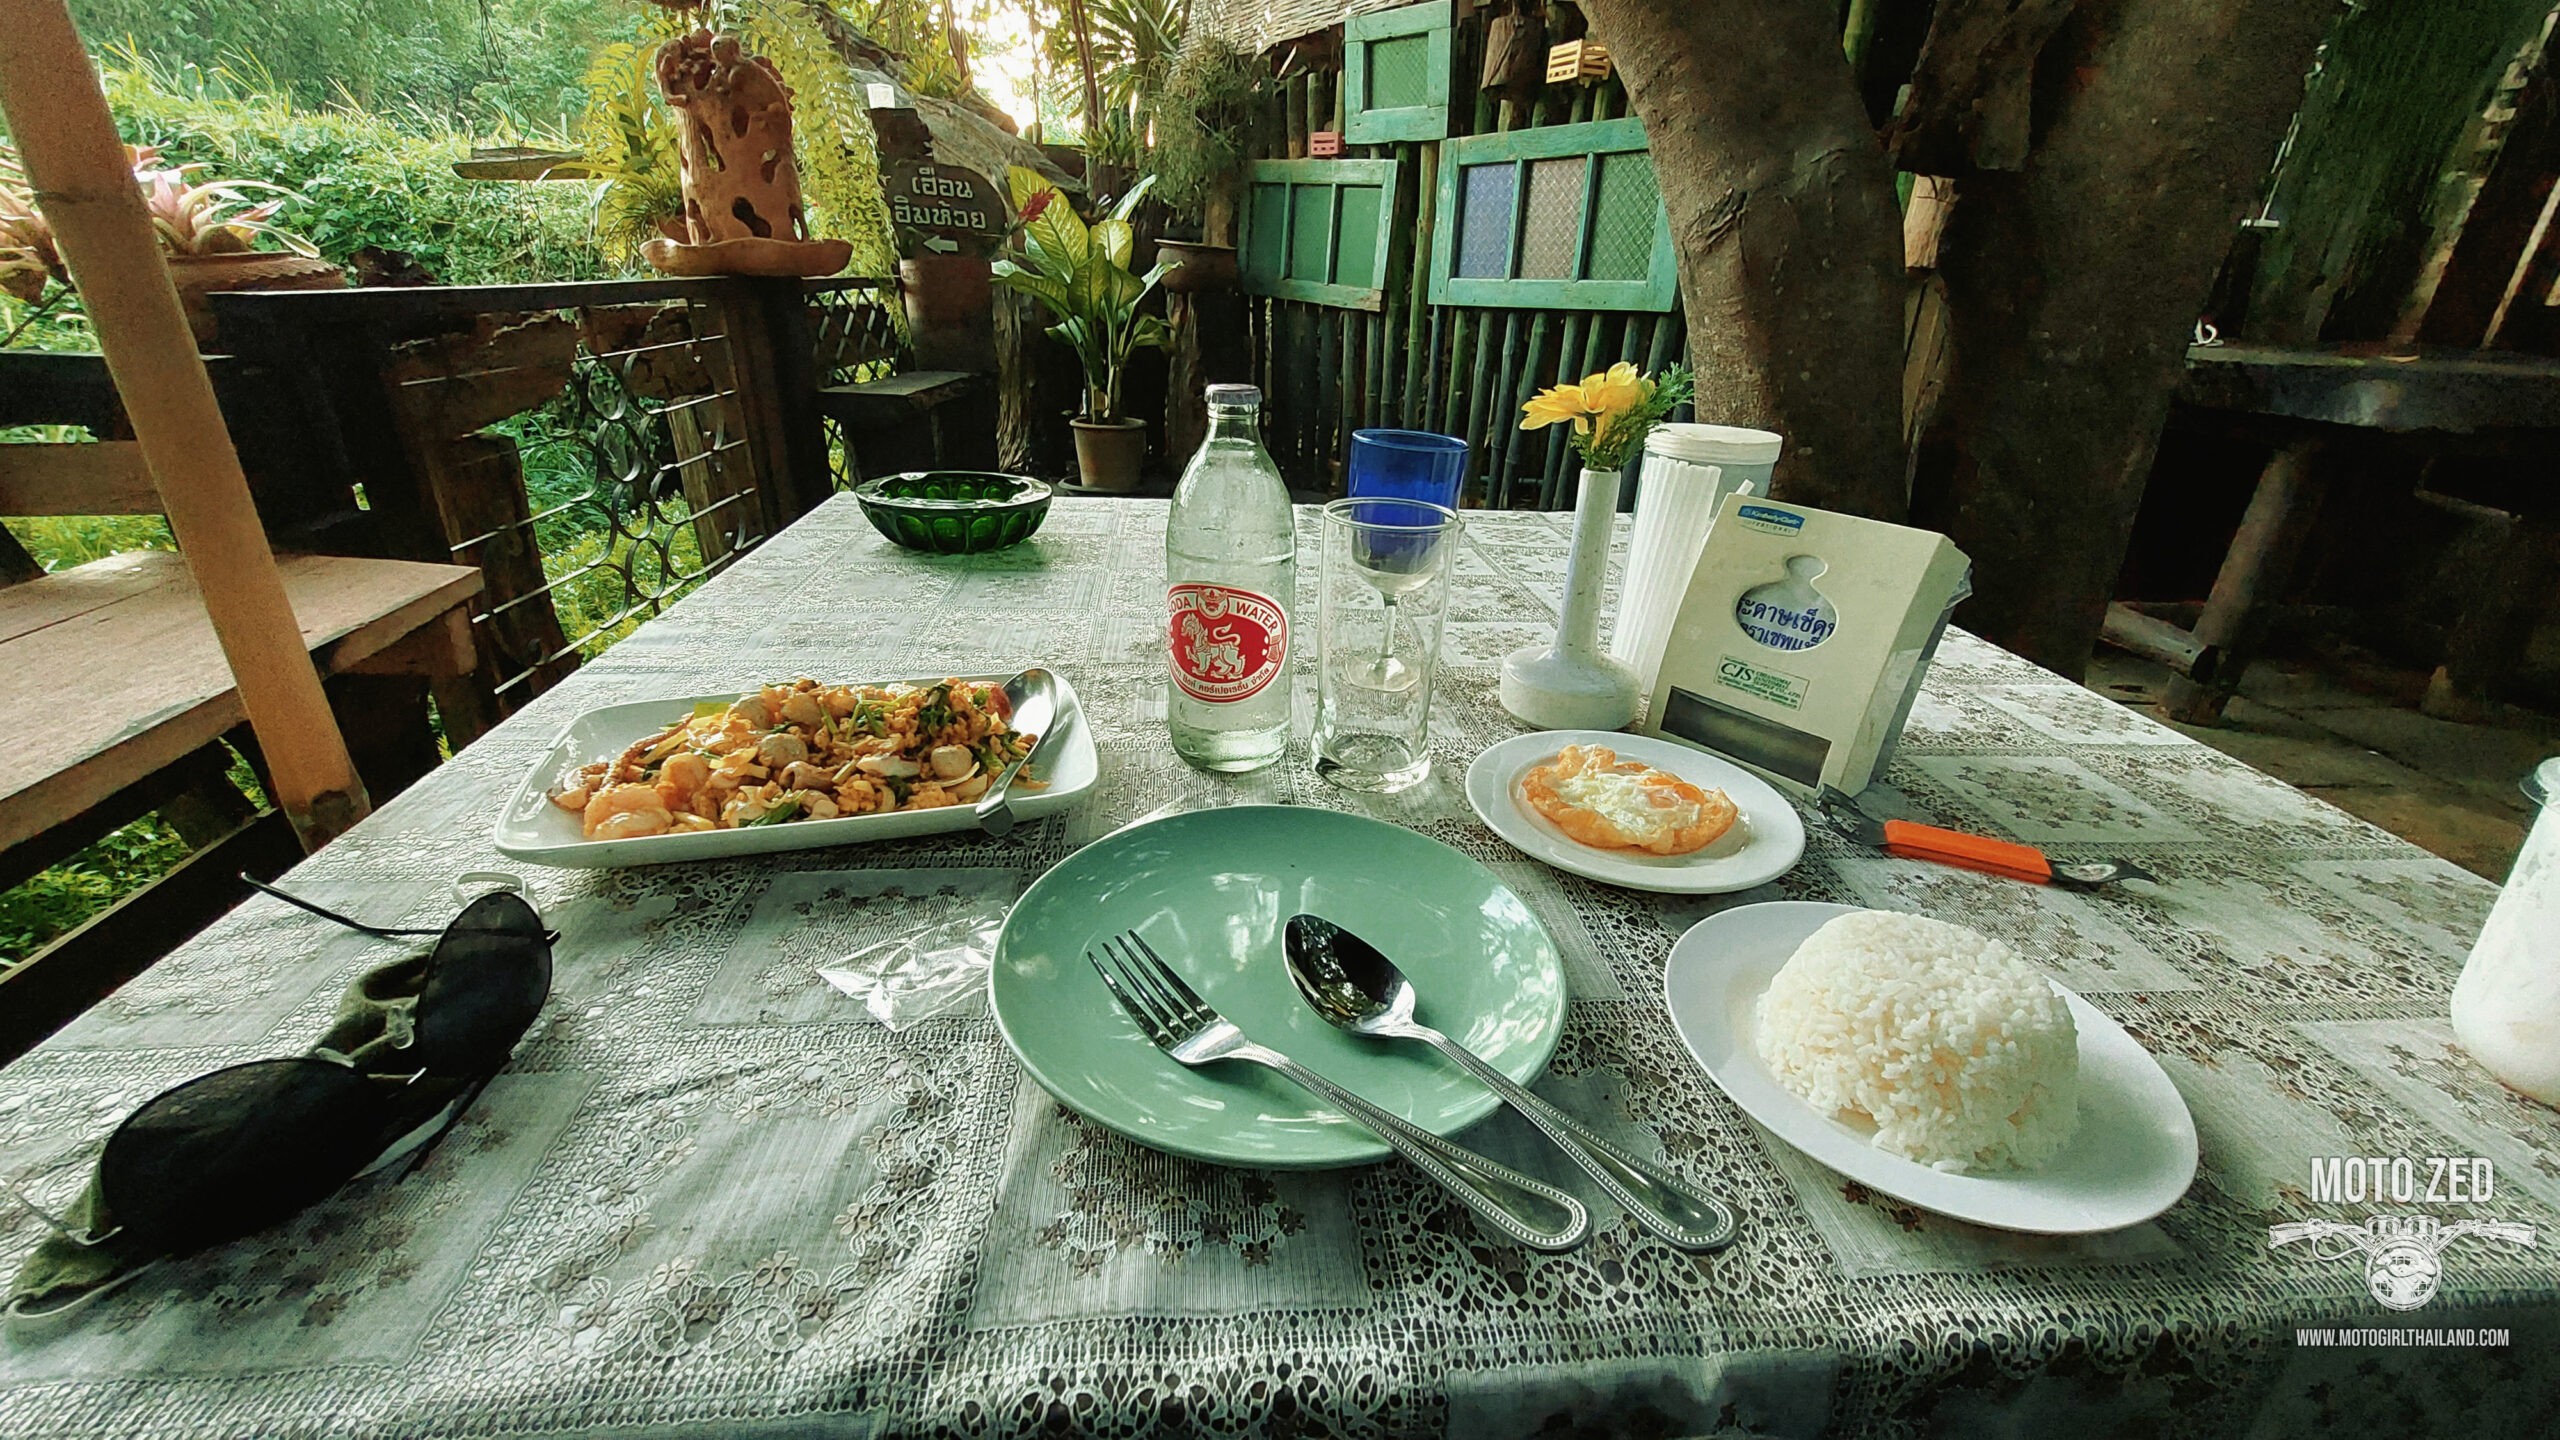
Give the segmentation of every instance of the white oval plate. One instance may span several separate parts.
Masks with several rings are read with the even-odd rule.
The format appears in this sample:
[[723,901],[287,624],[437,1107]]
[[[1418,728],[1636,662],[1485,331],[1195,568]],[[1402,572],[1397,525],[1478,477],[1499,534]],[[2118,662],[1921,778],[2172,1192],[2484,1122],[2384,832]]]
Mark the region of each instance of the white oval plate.
[[[500,817],[493,843],[501,853],[533,863],[564,868],[612,868],[718,859],[975,829],[974,806],[967,805],[615,840],[586,840],[579,817],[548,802],[547,791],[564,772],[594,761],[612,759],[639,738],[659,733],[702,701],[734,702],[739,692],[618,704],[587,712],[570,721],[526,776]],[[1052,735],[1038,743],[1033,772],[1050,783],[1040,791],[1014,790],[1011,804],[1017,820],[1027,822],[1072,806],[1098,779],[1099,757],[1073,688],[1059,676],[1060,719]],[[1001,685],[1010,674],[858,682],[927,685],[949,678]]]
[[1665,1000],[1676,1028],[1710,1077],[1754,1120],[1775,1136],[1849,1179],[1936,1213],[1987,1226],[2036,1234],[2092,1234],[2138,1224],[2170,1208],[2192,1183],[2198,1160],[2197,1130],[2183,1098],[2148,1052],[2115,1021],[2057,983],[2077,1026],[2080,1061],[2080,1120],[2063,1152],[2034,1171],[1971,1175],[1942,1172],[1874,1147],[1863,1129],[1817,1112],[1771,1077],[1753,1043],[1753,1014],[1770,981],[1803,940],[1828,921],[1858,907],[1791,900],[1742,906],[1701,920],[1677,941],[1665,967]]
[[[1467,771],[1466,788],[1471,807],[1496,834],[1533,858],[1584,877],[1632,889],[1671,894],[1717,894],[1747,889],[1777,878],[1796,865],[1805,845],[1804,826],[1794,806],[1769,783],[1730,761],[1675,742],[1614,731],[1565,730],[1537,732],[1502,741],[1481,753]],[[1518,793],[1521,775],[1573,744],[1608,746],[1623,760],[1638,761],[1704,788],[1723,790],[1741,812],[1735,826],[1714,843],[1689,855],[1659,856],[1639,851],[1602,849],[1578,843],[1528,805]]]

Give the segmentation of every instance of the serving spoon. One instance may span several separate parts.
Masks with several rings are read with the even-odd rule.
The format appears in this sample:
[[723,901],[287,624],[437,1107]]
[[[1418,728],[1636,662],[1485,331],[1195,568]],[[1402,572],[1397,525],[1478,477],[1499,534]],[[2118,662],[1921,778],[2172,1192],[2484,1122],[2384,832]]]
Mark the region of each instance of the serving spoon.
[[1002,691],[1008,703],[1007,725],[1014,732],[1028,731],[1035,736],[1032,749],[997,775],[975,807],[974,816],[983,833],[999,838],[1009,834],[1016,821],[1008,799],[1012,782],[1048,742],[1057,716],[1056,678],[1044,668],[1032,667],[1021,672],[1003,684]]
[[1699,1195],[1652,1164],[1629,1155],[1577,1119],[1536,1096],[1445,1035],[1413,1018],[1419,995],[1410,981],[1384,954],[1352,932],[1319,917],[1299,913],[1284,926],[1284,950],[1290,979],[1318,1016],[1338,1028],[1367,1037],[1419,1040],[1432,1046],[1509,1103],[1593,1177],[1641,1226],[1685,1251],[1713,1251],[1732,1243],[1737,1228],[1733,1211],[1723,1203]]

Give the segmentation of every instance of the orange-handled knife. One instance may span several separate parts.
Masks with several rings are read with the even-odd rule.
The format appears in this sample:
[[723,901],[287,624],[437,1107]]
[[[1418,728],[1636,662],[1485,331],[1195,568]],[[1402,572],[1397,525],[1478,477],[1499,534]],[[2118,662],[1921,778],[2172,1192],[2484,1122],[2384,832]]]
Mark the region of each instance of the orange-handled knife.
[[1817,798],[1819,807],[1830,826],[1848,838],[1898,857],[1922,860],[1999,875],[2031,883],[2086,888],[2128,878],[2156,880],[2154,875],[2124,860],[2056,865],[2040,850],[2030,845],[1897,819],[1879,821],[1865,813],[1847,794],[1826,787]]

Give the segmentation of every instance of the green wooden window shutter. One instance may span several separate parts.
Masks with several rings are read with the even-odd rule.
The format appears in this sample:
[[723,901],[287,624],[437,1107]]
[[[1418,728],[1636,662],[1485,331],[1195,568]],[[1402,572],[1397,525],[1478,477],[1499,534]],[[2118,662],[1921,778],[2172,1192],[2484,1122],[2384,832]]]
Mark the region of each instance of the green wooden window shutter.
[[1239,245],[1241,282],[1246,293],[1373,311],[1382,310],[1395,203],[1396,160],[1294,161],[1258,161],[1249,166]]
[[1678,300],[1667,220],[1641,122],[1633,118],[1450,139],[1442,148],[1429,298],[1436,304],[1644,311],[1670,311]]
[[1434,1],[1350,16],[1344,20],[1345,76],[1343,96],[1346,142],[1360,144],[1441,139],[1447,134],[1452,72],[1452,8],[1450,0]]

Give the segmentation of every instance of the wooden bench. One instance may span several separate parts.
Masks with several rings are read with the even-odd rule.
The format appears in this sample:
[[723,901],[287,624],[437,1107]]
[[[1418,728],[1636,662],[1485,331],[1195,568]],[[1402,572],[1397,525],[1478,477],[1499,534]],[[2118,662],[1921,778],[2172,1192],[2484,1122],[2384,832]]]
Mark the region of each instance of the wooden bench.
[[[2174,673],[2163,704],[2173,718],[2198,725],[2216,725],[2263,642],[2318,512],[2324,483],[2323,450],[2397,440],[2413,457],[2459,451],[2502,457],[2521,480],[2494,499],[2514,515],[2488,561],[2488,581],[2456,617],[2422,709],[2451,718],[2469,718],[2486,702],[2492,682],[2515,665],[2552,590],[2549,556],[2560,551],[2560,488],[2551,483],[2548,457],[2560,431],[2560,360],[2498,351],[2346,345],[2300,347],[2218,343],[2191,347],[2177,399],[2193,408],[2249,417],[2277,442],[2192,631],[2117,602],[2108,608],[2102,633],[2109,643],[2168,665]],[[2420,499],[2483,508],[2464,499],[2420,490]]]
[[996,399],[992,377],[960,371],[917,370],[847,385],[823,387],[818,390],[818,411],[840,427],[857,478],[940,468],[991,469],[996,465]]
[[[0,888],[13,887],[145,813],[162,813],[195,852],[182,866],[0,975],[0,1060],[15,1056],[241,899],[240,870],[277,874],[302,855],[291,829],[276,812],[260,813],[230,781],[229,739],[257,764],[243,706],[188,564],[178,553],[131,552],[45,575],[15,542],[0,531],[0,725],[11,741],[0,753]],[[424,704],[427,681],[470,674],[477,659],[466,604],[483,586],[474,567],[324,555],[279,555],[278,562],[295,614],[369,787],[383,799],[438,762]],[[0,445],[0,514],[154,514],[158,501],[132,445]]]

